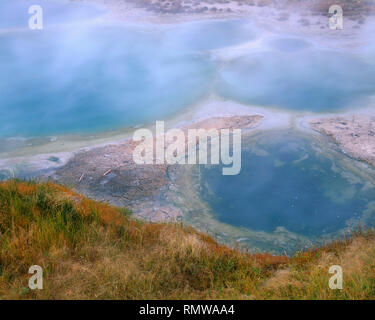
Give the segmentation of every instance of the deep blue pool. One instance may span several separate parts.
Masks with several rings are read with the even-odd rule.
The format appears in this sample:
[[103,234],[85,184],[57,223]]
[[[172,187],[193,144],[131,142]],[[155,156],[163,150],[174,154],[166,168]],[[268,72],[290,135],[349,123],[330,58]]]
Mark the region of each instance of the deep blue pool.
[[201,167],[201,178],[202,198],[209,204],[218,220],[239,227],[243,227],[258,231],[273,232],[278,227],[283,227],[291,232],[310,237],[333,233],[350,225],[356,227],[360,221],[366,225],[372,225],[374,221],[374,212],[369,212],[368,206],[375,198],[375,189],[373,185],[341,167],[339,160],[324,156],[321,152],[315,149],[307,139],[283,132],[265,134],[249,144],[243,151],[242,158],[242,172],[236,176],[224,176],[217,166]]

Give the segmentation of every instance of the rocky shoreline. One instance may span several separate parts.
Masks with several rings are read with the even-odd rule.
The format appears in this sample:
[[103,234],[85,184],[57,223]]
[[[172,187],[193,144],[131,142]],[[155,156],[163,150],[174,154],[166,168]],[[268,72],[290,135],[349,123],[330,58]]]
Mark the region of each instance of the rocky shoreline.
[[[189,222],[203,231],[213,234],[218,223],[199,202],[197,190],[192,190],[196,173],[194,167],[171,165],[138,165],[134,163],[132,155],[137,143],[128,137],[135,128],[127,128],[127,137],[121,136],[121,141],[109,137],[96,145],[94,137],[90,148],[82,149],[82,143],[76,143],[75,151],[62,149],[63,142],[58,139],[44,143],[51,148],[40,153],[35,145],[34,153],[39,156],[32,161],[43,168],[38,176],[48,180],[52,180],[74,188],[80,193],[95,199],[130,208],[136,216],[147,221],[179,221],[188,218],[182,207],[199,213],[199,218]],[[85,0],[104,4],[110,11],[108,18],[111,22],[115,20],[130,22],[149,22],[164,23],[200,19],[244,16],[257,19],[268,30],[314,35],[320,37],[327,43],[327,47],[351,47],[353,42],[359,47],[362,40],[356,38],[356,33],[366,22],[368,15],[373,14],[373,5],[368,1],[363,1],[360,6],[348,6],[344,0],[338,2],[343,4],[348,17],[345,29],[342,33],[328,33],[327,2],[317,1],[320,5],[308,6],[299,2],[294,4],[299,11],[288,10],[291,1],[278,1],[278,5],[271,1],[210,0],[162,1],[153,0],[133,1],[97,0]],[[351,115],[343,114],[324,118],[314,115],[315,119],[302,124],[308,124],[308,129],[332,138],[345,154],[375,166],[375,113],[369,111],[366,115],[362,114]],[[183,119],[181,124],[173,124],[184,131],[195,128],[208,129],[241,129],[245,132],[252,132],[256,129],[267,130],[282,118],[283,125],[294,129],[296,120],[305,115],[286,111],[282,113],[263,110],[257,114],[254,106],[245,106],[247,115],[241,114],[231,102],[214,100],[208,112],[210,116]],[[269,242],[285,248],[291,243],[311,244],[309,239],[298,237],[280,228],[272,235],[244,230],[239,230],[227,225],[221,225],[222,234],[217,235],[218,240],[230,240],[232,245],[244,244],[257,250],[258,244],[268,237]],[[15,166],[26,161],[26,157],[16,161],[10,157],[1,160],[0,164]],[[0,178],[11,178],[14,173],[0,170]],[[222,105],[225,114],[230,108],[230,115],[222,116],[219,111]],[[187,199],[197,199],[192,203],[187,203]],[[304,12],[303,8],[309,8],[308,14]],[[61,154],[55,153],[60,150]]]
[[320,133],[328,136],[332,138],[334,142],[336,142],[343,152],[354,158],[364,161],[374,166],[375,166],[375,115],[352,115],[348,116],[341,116],[330,118],[325,118],[311,121],[310,124],[312,128]]
[[[289,19],[291,13],[285,12],[291,9],[308,10],[315,16],[328,16],[328,8],[332,4],[324,0],[303,1],[295,0],[128,0],[120,2],[116,0],[86,0],[103,4],[110,9],[111,15],[119,18],[127,16],[127,11],[143,10],[158,15],[168,16],[169,15],[217,15],[240,14],[248,14],[257,9],[275,9],[279,11],[277,17],[278,21],[285,21]],[[362,24],[367,17],[375,13],[375,7],[373,1],[369,0],[356,1],[346,0],[337,0],[333,3],[341,5],[350,20],[357,20]],[[306,20],[300,20],[301,25],[310,25],[310,21]]]
[[[150,221],[158,221],[175,220],[182,215],[181,211],[170,203],[164,196],[165,192],[171,187],[170,172],[177,169],[181,165],[155,164],[138,165],[133,161],[133,151],[139,143],[130,139],[121,143],[108,145],[77,152],[68,162],[54,171],[52,175],[45,177],[60,183],[74,187],[78,191],[90,197],[109,202],[115,205],[130,207],[136,215]],[[258,115],[245,116],[217,117],[196,121],[189,125],[179,127],[184,131],[191,129],[203,129],[207,130],[214,129],[251,129],[256,127],[261,121],[263,117]]]

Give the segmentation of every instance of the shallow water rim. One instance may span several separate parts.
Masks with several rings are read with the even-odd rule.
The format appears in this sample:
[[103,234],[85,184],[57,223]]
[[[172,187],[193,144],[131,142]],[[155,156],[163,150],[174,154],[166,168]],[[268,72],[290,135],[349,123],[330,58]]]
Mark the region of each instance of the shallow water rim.
[[[275,254],[279,254],[285,252],[292,254],[297,251],[306,249],[315,245],[329,242],[340,237],[344,234],[349,234],[355,230],[350,227],[345,227],[330,233],[323,234],[318,236],[307,236],[290,231],[283,227],[278,228],[272,232],[251,229],[246,227],[236,226],[223,222],[219,221],[209,204],[199,196],[200,191],[196,189],[199,184],[196,180],[199,171],[187,167],[181,175],[182,178],[175,183],[181,187],[178,193],[183,199],[175,199],[177,203],[182,206],[184,214],[184,221],[200,230],[209,234],[220,242],[233,247],[239,247],[245,250],[251,250],[255,252],[269,252]],[[366,163],[351,158],[341,152],[335,143],[334,143],[327,137],[320,135],[312,135],[308,133],[293,129],[293,133],[318,145],[321,150],[325,153],[324,157],[333,158],[340,162],[340,166],[362,180],[367,181],[375,186],[375,178],[368,175],[368,169],[374,174],[375,169]],[[290,130],[284,130],[277,129],[264,132],[250,132],[245,136],[254,142],[260,135],[268,134],[272,134],[276,132],[290,132]],[[278,242],[280,245],[273,245]],[[367,205],[371,204],[370,200]]]

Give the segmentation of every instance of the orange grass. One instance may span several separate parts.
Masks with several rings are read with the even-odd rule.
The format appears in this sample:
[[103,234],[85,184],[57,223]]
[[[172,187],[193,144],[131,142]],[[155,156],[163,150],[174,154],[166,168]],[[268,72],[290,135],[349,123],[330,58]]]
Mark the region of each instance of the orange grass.
[[[374,299],[375,267],[375,238],[373,232],[359,232],[350,239],[335,242],[322,248],[318,248],[289,257],[266,254],[246,254],[219,244],[210,237],[182,224],[148,223],[137,220],[131,216],[129,211],[91,200],[62,186],[51,183],[10,181],[0,183],[0,299],[227,299]],[[344,290],[331,290],[328,286],[328,268],[334,264],[342,265],[344,270]],[[44,290],[32,290],[28,289],[29,267],[36,264],[42,266],[44,273]]]

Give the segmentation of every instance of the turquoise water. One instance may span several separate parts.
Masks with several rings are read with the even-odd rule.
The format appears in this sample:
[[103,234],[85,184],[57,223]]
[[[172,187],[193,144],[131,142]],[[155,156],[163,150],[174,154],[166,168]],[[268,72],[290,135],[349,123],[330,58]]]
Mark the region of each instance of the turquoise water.
[[173,29],[166,33],[167,42],[172,50],[193,50],[202,51],[222,48],[239,44],[243,42],[251,41],[257,38],[259,32],[250,21],[244,20],[213,20],[209,21],[186,23],[174,26]]
[[91,4],[89,5],[84,3],[61,0],[39,0],[33,2],[29,0],[2,0],[0,3],[0,28],[28,28],[28,22],[31,15],[28,12],[30,5],[38,5],[42,7],[43,11],[43,22],[45,27],[58,24],[68,23],[91,19],[99,16],[105,13],[104,9],[98,6]]
[[269,44],[270,46],[280,51],[287,52],[293,52],[305,49],[311,47],[311,45],[309,42],[302,39],[296,38],[277,38],[269,40]]
[[[27,27],[29,2],[24,0],[0,2],[0,122],[0,137],[35,137],[56,134],[97,132],[144,124],[165,119],[198,102],[212,93],[227,98],[250,104],[316,112],[337,110],[349,107],[362,106],[375,91],[375,66],[354,55],[320,50],[306,40],[284,36],[266,38],[258,49],[251,49],[240,58],[224,62],[211,50],[219,49],[259,39],[260,31],[249,20],[217,20],[185,23],[164,26],[151,24],[111,26],[89,22],[105,13],[101,7],[61,0],[50,1],[44,0],[38,1],[44,10],[44,31],[29,31]],[[24,30],[8,31],[16,27]]]
[[375,93],[375,65],[363,61],[358,57],[354,55],[330,51],[312,50],[303,50],[307,44],[294,40],[288,41],[284,40],[280,42],[273,43],[278,51],[267,51],[248,54],[236,60],[227,63],[222,67],[217,85],[217,91],[224,97],[252,104],[296,110],[319,112],[333,111],[361,105],[366,102],[366,98]]
[[332,234],[346,227],[357,227],[359,223],[366,225],[371,225],[375,222],[373,209],[368,207],[375,198],[375,190],[373,185],[342,167],[338,159],[323,155],[311,141],[292,133],[280,132],[271,134],[265,134],[252,141],[242,154],[242,169],[240,174],[236,176],[223,176],[218,166],[201,167],[201,187],[203,200],[207,202],[219,221],[239,227],[243,227],[257,231],[274,232],[276,228],[281,226],[294,233],[309,237],[317,237],[328,234]]
[[[366,61],[358,55],[322,50],[307,40],[282,36],[265,39],[257,49],[250,49],[239,58],[223,61],[212,51],[259,39],[260,31],[248,20],[206,21],[164,26],[156,25],[121,25],[113,26],[90,23],[93,18],[100,17],[104,12],[102,8],[63,0],[57,1],[38,0],[45,13],[43,31],[27,31],[29,1],[16,0],[0,2],[0,150],[10,150],[16,143],[23,145],[24,139],[2,139],[9,137],[33,137],[37,140],[53,134],[98,132],[164,120],[200,101],[211,93],[248,104],[314,112],[333,111],[361,106],[375,93],[375,77],[374,46],[365,51]],[[219,221],[247,229],[271,233],[281,226],[292,232],[309,237],[318,237],[335,233],[345,228],[357,226],[359,222],[369,226],[374,224],[375,192],[374,185],[343,167],[339,156],[330,156],[316,149],[312,142],[291,131],[260,135],[255,141],[243,143],[241,173],[237,176],[223,176],[221,167],[201,167],[201,195]]]
[[2,92],[0,99],[0,107],[3,112],[0,136],[24,136],[74,132],[101,131],[131,125],[136,125],[164,118],[174,112],[195,102],[207,92],[212,74],[212,65],[204,54],[164,50],[154,35],[131,28],[109,27],[91,28],[67,29],[59,31],[44,31],[40,33],[19,33],[10,35],[0,34],[0,85]]
[[[129,25],[117,26],[103,26],[92,24],[66,24],[70,22],[77,22],[78,17],[84,21],[102,14],[101,10],[95,7],[81,5],[75,8],[69,1],[42,1],[45,19],[44,30],[36,32],[27,30],[23,31],[0,33],[0,106],[1,118],[0,137],[9,137],[20,136],[24,137],[56,134],[96,132],[149,123],[158,120],[162,120],[199,101],[211,91],[215,72],[215,65],[206,50],[234,44],[253,39],[256,35],[249,23],[237,20],[193,23],[182,24],[178,27],[156,27],[152,25],[134,26]],[[1,4],[0,11],[9,9],[7,18],[2,13],[3,27],[26,27],[28,2],[17,0],[12,4]]]

